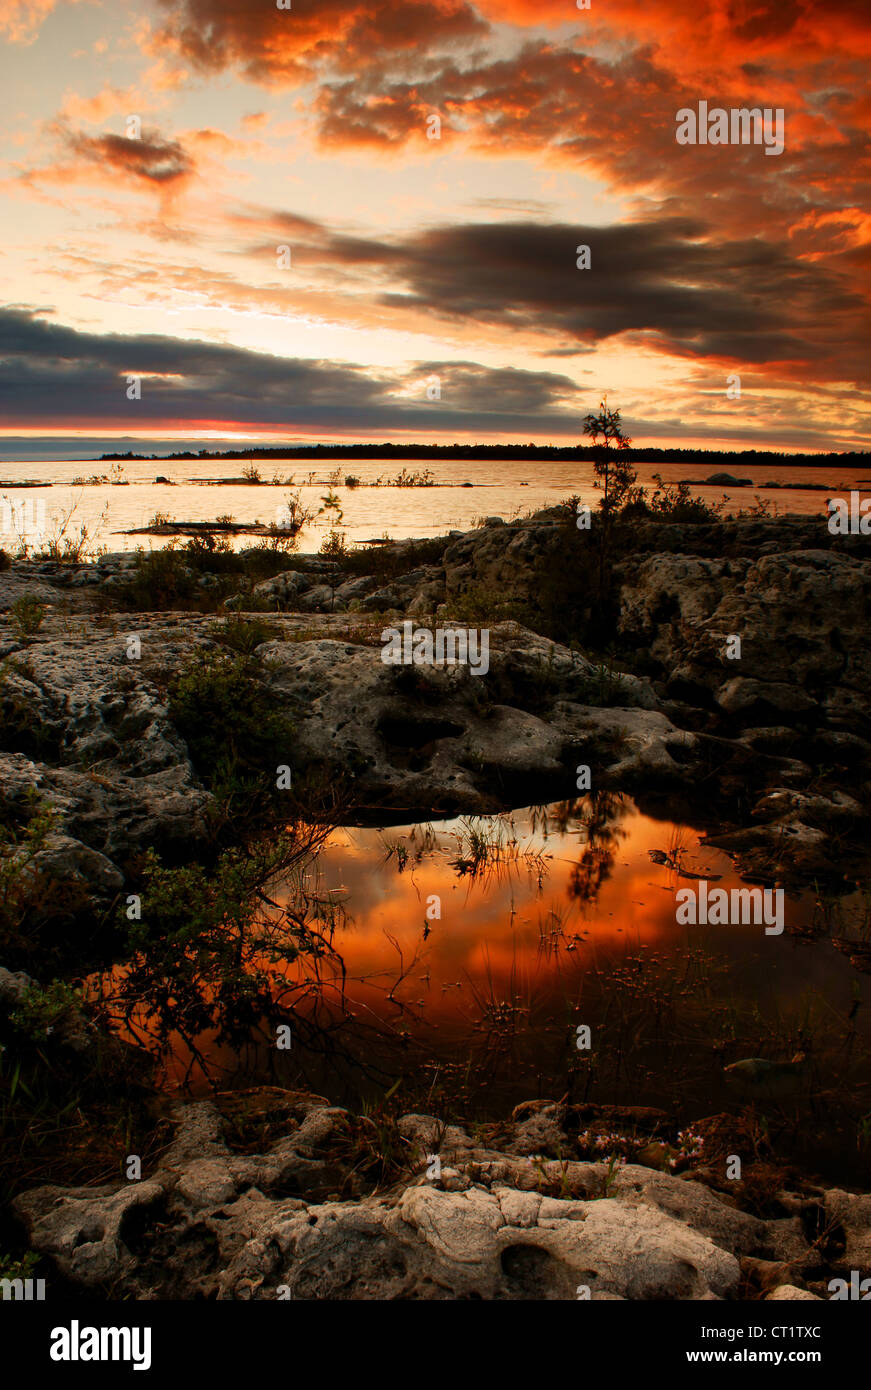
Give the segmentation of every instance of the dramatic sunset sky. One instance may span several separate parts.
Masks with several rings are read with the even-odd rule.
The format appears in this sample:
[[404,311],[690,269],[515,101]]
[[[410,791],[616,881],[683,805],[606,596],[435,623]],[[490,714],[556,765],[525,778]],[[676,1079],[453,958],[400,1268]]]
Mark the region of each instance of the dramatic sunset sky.
[[[51,435],[277,439],[522,440],[572,442],[603,391],[621,408],[638,443],[822,449],[869,448],[871,198],[869,155],[871,11],[865,0],[592,0],[588,11],[562,0],[295,0],[288,11],[267,0],[0,0],[0,218],[0,432],[8,438]],[[675,142],[675,112],[702,99],[713,105],[783,107],[787,148],[773,158],[760,146],[681,146]],[[142,376],[142,400],[127,400],[127,374]],[[577,245],[591,246],[592,269],[576,268]],[[726,397],[729,374],[741,375],[741,399]],[[441,139],[427,139],[432,115],[441,117]],[[127,138],[130,116],[141,120],[141,139]],[[280,268],[277,247],[290,246],[290,268]],[[441,399],[426,396],[437,377]]]

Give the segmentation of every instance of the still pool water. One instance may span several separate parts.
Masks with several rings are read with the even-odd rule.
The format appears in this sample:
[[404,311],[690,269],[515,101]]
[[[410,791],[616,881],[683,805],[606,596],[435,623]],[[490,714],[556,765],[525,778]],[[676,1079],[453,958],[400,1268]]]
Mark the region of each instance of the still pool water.
[[[239,1056],[203,1035],[196,1042],[221,1086],[270,1082],[309,1088],[347,1105],[374,1102],[398,1085],[406,1109],[451,1106],[456,1112],[501,1118],[521,1100],[543,1097],[661,1107],[689,1120],[760,1100],[728,1087],[723,1067],[748,1056],[784,1061],[806,1054],[798,1093],[774,1109],[823,1165],[828,1149],[843,1167],[861,1163],[857,1135],[871,1109],[871,984],[832,943],[824,906],[810,893],[785,898],[783,935],[766,936],[763,925],[685,926],[676,921],[676,892],[702,878],[725,889],[741,885],[726,854],[706,845],[697,828],[644,815],[629,798],[603,794],[569,803],[521,809],[506,815],[384,828],[344,828],[334,831],[307,868],[302,886],[312,916],[336,953],[317,963],[275,963],[275,992],[293,1006],[300,1025],[290,1050],[282,1053],[260,1036]],[[204,1077],[180,1042],[166,1064],[166,1085],[204,1089]],[[861,905],[856,894],[840,903],[839,933],[858,928]],[[577,1048],[579,1024],[591,1028],[590,1050]],[[300,901],[279,886],[274,902]]]

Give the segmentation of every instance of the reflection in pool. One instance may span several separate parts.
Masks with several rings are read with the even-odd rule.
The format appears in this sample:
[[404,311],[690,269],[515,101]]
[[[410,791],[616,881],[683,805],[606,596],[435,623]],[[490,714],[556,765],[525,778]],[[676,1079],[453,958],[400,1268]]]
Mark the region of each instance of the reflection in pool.
[[[233,1080],[267,1080],[319,1090],[337,1104],[372,1103],[396,1086],[408,1109],[436,1106],[495,1118],[520,1101],[542,1096],[594,1102],[661,1106],[689,1118],[735,1106],[735,1088],[725,1085],[724,1067],[753,1056],[796,1063],[800,1092],[791,1102],[797,1123],[801,1106],[847,1105],[854,1126],[871,1107],[867,1020],[871,985],[820,929],[820,906],[813,894],[786,897],[784,935],[766,935],[763,925],[678,925],[675,893],[701,879],[729,890],[742,884],[725,854],[705,845],[693,828],[647,817],[626,797],[602,794],[570,803],[520,810],[510,814],[385,829],[345,828],[333,832],[306,872],[305,891],[316,900],[338,958],[320,961],[318,989],[300,995],[301,963],[279,965],[276,988],[286,987],[301,1027],[294,1047],[281,1053],[265,1037],[241,1060],[199,1040],[211,1063],[221,1063]],[[180,1047],[169,1068],[170,1083],[183,1075],[189,1059]],[[578,1047],[582,1026],[590,1028],[590,1048]],[[737,1103],[755,1103],[753,1093],[737,1096]],[[290,900],[278,887],[275,903]]]

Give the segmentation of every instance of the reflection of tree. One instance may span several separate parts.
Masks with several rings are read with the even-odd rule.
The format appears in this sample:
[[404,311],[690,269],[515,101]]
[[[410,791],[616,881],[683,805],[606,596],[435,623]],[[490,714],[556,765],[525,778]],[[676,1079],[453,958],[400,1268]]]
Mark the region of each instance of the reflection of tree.
[[554,818],[563,832],[572,823],[582,825],[586,833],[586,839],[579,861],[572,867],[567,886],[567,895],[582,904],[595,903],[602,885],[610,876],[618,843],[626,838],[627,832],[620,827],[625,813],[624,798],[618,794],[600,790],[574,802],[561,803],[555,810]]
[[589,904],[596,901],[603,882],[610,876],[613,858],[613,853],[608,847],[587,845],[578,863],[572,867],[567,886],[567,895],[583,904]]

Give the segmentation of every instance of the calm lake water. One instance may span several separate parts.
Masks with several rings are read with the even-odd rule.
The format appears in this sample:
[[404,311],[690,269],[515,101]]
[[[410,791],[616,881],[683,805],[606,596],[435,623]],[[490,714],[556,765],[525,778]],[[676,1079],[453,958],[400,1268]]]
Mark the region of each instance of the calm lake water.
[[[69,514],[72,532],[85,523],[94,542],[110,551],[166,544],[162,538],[118,534],[147,523],[157,514],[184,521],[212,521],[229,514],[236,522],[274,524],[289,491],[300,488],[303,504],[317,512],[331,479],[345,515],[342,524],[350,540],[421,537],[469,527],[481,516],[496,515],[506,518],[555,504],[574,494],[594,508],[598,499],[591,464],[409,460],[348,460],[334,473],[329,463],[313,473],[307,459],[257,464],[265,481],[259,485],[209,485],[208,480],[240,476],[243,465],[240,461],[130,462],[117,465],[127,485],[73,485],[74,478],[110,474],[110,463],[41,462],[0,462],[0,499],[44,505],[48,530],[56,529]],[[752,507],[757,495],[770,501],[773,513],[824,514],[826,490],[756,491],[766,482],[823,484],[839,495],[870,479],[858,472],[764,466],[750,469],[735,464],[732,475],[751,477],[754,487],[699,486],[694,491],[712,502],[727,494],[727,512]],[[654,489],[652,474],[659,471],[668,482],[708,476],[720,466],[659,463],[638,466],[639,483]],[[404,466],[410,472],[431,470],[437,485],[428,488],[344,487],[343,478],[352,473],[364,484],[395,476]],[[318,549],[327,524],[324,519],[301,535],[302,550]],[[18,490],[7,485],[31,480],[47,486]],[[0,544],[10,544],[14,538],[0,533]],[[156,476],[166,476],[172,482],[155,484]]]
[[[262,1037],[241,1058],[202,1036],[197,1043],[224,1084],[267,1081],[311,1088],[342,1104],[379,1099],[399,1080],[411,1108],[449,1104],[461,1112],[502,1118],[519,1101],[540,1097],[661,1106],[689,1120],[747,1103],[727,1088],[723,1067],[748,1055],[788,1062],[799,1049],[807,1054],[805,1092],[790,1104],[801,1118],[801,1140],[817,1163],[862,1168],[855,1127],[871,1104],[871,977],[859,974],[827,938],[813,935],[822,920],[813,894],[786,898],[784,935],[766,936],[762,925],[684,926],[676,922],[675,891],[702,876],[726,889],[740,884],[726,855],[704,845],[695,828],[642,815],[630,798],[602,796],[503,815],[388,828],[345,828],[334,832],[311,866],[304,888],[317,902],[339,958],[320,963],[318,991],[307,996],[301,987],[311,971],[299,963],[274,965],[276,991],[320,1031],[313,1047],[304,1026],[290,1051],[281,1053]],[[187,1072],[191,1054],[181,1045],[167,1063],[166,1084],[177,1086]],[[577,1025],[592,1028],[591,1050],[577,1048]],[[663,851],[682,872],[650,858]],[[196,1090],[205,1084],[195,1067],[189,1078]]]

